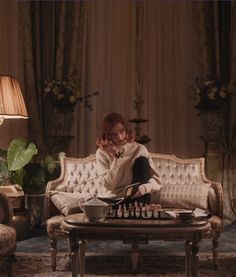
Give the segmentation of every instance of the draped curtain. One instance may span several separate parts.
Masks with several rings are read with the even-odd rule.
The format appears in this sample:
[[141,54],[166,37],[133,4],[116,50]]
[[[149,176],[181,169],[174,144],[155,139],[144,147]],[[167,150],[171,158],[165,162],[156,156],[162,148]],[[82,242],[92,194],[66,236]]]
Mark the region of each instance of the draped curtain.
[[74,156],[85,156],[95,151],[96,147],[95,142],[99,132],[101,121],[104,115],[112,111],[121,112],[128,120],[137,116],[134,107],[134,101],[138,94],[144,100],[141,111],[141,118],[148,119],[148,123],[142,125],[142,132],[148,135],[152,140],[148,147],[150,151],[157,152],[175,154],[182,157],[191,157],[202,156],[204,152],[203,142],[198,138],[201,134],[201,124],[193,103],[188,98],[192,84],[199,71],[195,51],[198,40],[194,26],[194,20],[192,16],[193,3],[186,1],[83,1],[66,1],[54,2],[28,1],[18,3],[21,20],[21,46],[23,57],[25,88],[29,105],[31,135],[42,153],[49,151],[47,143],[47,123],[50,116],[50,111],[43,100],[41,83],[43,79],[67,78],[73,69],[78,69],[81,80],[81,91],[84,95],[96,91],[100,92],[99,97],[93,99],[93,111],[88,111],[78,104],[74,116],[74,123],[72,133],[75,137],[71,144],[70,154]]
[[46,152],[46,148],[44,140],[42,110],[41,87],[40,80],[42,83],[42,65],[41,40],[41,28],[40,24],[41,22],[40,3],[36,2],[33,3],[29,2],[21,2],[18,7],[20,12],[19,14],[20,18],[20,31],[21,35],[19,45],[22,50],[22,54],[23,76],[25,91],[27,108],[29,115],[29,123],[31,131],[30,134],[31,138],[36,144],[38,148],[41,155],[44,155]]
[[193,19],[193,4],[187,1],[85,1],[85,29],[84,34],[82,84],[85,93],[100,91],[99,97],[94,102],[94,111],[90,112],[80,109],[78,116],[79,123],[77,144],[73,145],[74,153],[84,156],[96,150],[95,140],[99,133],[100,125],[103,116],[112,111],[121,112],[128,120],[137,116],[134,107],[134,101],[139,94],[144,101],[142,105],[141,117],[149,120],[147,124],[142,125],[142,132],[148,135],[152,140],[147,147],[154,152],[174,154],[181,157],[191,157],[202,156],[204,152],[204,143],[198,138],[201,134],[201,122],[194,107],[194,103],[188,99],[193,82],[199,71],[195,50],[198,42]]
[[[198,60],[201,67],[202,76],[209,74],[212,76],[219,76],[224,83],[233,82],[235,83],[236,77],[236,66],[235,61],[236,49],[235,45],[236,31],[235,11],[236,4],[230,1],[221,1],[217,2],[207,1],[204,2],[200,1],[195,3],[195,20],[199,35],[199,45]],[[236,179],[236,143],[235,139],[236,131],[236,104],[235,106],[236,93],[231,97],[231,102],[224,112],[225,119],[224,122],[224,136],[222,145],[219,147],[218,151],[221,155],[218,155],[217,167],[215,176],[216,180],[222,182],[224,193],[224,213],[226,222],[230,222],[236,220],[236,210],[232,200],[236,197],[235,183]]]
[[[51,39],[44,44],[44,51],[50,59],[45,61],[44,72],[44,79],[51,80],[67,80],[71,77],[76,78],[77,82],[81,84],[82,60],[82,46],[84,13],[82,1],[61,1],[59,2],[53,2],[49,4],[46,2],[42,4],[45,9],[43,15],[47,13],[50,20],[49,25],[51,30],[47,31],[47,24],[43,30],[43,35],[46,31]],[[59,143],[59,151],[63,151],[63,147],[66,147],[67,154],[71,154],[67,148],[67,139],[61,149],[60,142],[61,138],[55,138],[51,140],[51,135],[50,130],[55,119],[53,107],[49,102],[44,102],[45,113],[44,116],[45,136],[47,139],[47,144],[50,150],[52,150],[52,145]],[[77,108],[73,113],[72,122],[73,120],[73,127],[72,134],[74,134],[78,124],[77,119]],[[48,4],[51,8],[48,12]],[[76,136],[73,140],[77,140]],[[83,96],[83,91],[80,92]]]
[[50,152],[49,134],[50,124],[49,124],[52,111],[52,107],[43,98],[43,86],[44,80],[67,80],[74,70],[81,72],[79,67],[80,63],[81,44],[79,40],[81,37],[80,23],[83,18],[81,10],[81,4],[77,1],[71,1],[69,4],[64,1],[60,2],[47,2],[32,1],[28,2],[19,2],[20,18],[21,38],[20,45],[23,51],[24,78],[26,95],[28,106],[27,104],[29,114],[32,139],[36,142],[40,154],[43,155]]

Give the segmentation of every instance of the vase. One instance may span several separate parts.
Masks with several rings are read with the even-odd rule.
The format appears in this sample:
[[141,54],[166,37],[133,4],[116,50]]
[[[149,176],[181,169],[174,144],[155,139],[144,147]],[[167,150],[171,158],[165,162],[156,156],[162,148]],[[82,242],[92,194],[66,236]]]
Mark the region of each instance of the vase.
[[208,141],[211,140],[215,141],[219,141],[222,139],[223,135],[223,126],[224,122],[223,111],[220,109],[216,110],[214,110],[206,111],[202,112],[201,115],[203,126],[203,138]]
[[60,109],[56,109],[54,108],[52,112],[52,118],[51,131],[51,135],[56,136],[69,136],[71,131],[73,120],[73,110]]

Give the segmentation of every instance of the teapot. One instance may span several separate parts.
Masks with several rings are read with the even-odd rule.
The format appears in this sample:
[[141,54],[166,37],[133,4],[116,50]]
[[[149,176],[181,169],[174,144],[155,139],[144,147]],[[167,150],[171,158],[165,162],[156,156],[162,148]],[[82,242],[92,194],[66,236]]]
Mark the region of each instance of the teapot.
[[83,202],[84,200],[80,202],[80,206],[85,215],[86,219],[89,221],[99,221],[104,220],[109,210],[110,205],[107,203],[99,199],[96,196],[86,202]]

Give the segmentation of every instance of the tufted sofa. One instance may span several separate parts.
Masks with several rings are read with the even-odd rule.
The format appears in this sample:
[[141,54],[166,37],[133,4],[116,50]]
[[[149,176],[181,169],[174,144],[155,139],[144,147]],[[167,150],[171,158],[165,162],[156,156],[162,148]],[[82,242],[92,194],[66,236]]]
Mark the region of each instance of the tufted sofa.
[[[208,211],[213,215],[208,219],[211,224],[211,230],[206,236],[212,240],[213,260],[216,267],[218,260],[218,240],[222,231],[223,203],[223,194],[221,184],[208,180],[205,175],[204,158],[190,159],[182,159],[178,158],[173,155],[168,155],[151,153],[154,164],[160,174],[162,182],[162,189],[157,193],[155,202],[159,203],[162,207],[175,208],[186,208],[188,209],[201,208]],[[62,221],[65,216],[72,213],[81,212],[78,203],[78,199],[82,197],[87,198],[106,193],[106,189],[102,185],[102,177],[99,177],[96,168],[96,158],[94,154],[84,158],[72,158],[63,156],[60,158],[61,170],[61,174],[58,179],[48,182],[46,189],[47,230],[50,240],[52,260],[52,269],[56,270],[57,240],[61,235],[60,226]]]
[[8,276],[10,277],[13,276],[13,268],[14,258],[16,247],[16,233],[15,229],[9,226],[7,226],[11,223],[13,216],[13,209],[12,205],[10,201],[6,196],[6,195],[0,192],[0,266],[2,266],[4,261],[6,261],[7,265]]

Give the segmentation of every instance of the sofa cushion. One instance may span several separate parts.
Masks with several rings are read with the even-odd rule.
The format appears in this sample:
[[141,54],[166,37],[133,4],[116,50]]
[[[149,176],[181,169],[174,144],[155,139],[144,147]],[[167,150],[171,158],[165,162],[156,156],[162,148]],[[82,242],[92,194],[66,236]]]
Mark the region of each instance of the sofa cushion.
[[164,184],[158,193],[158,195],[157,200],[162,207],[175,208],[182,208],[189,209],[200,208],[206,210],[208,210],[208,196],[209,186],[205,184],[190,184],[192,185],[184,184]]
[[63,192],[55,192],[55,194],[52,193],[51,200],[53,203],[62,214],[66,216],[71,214],[80,212],[82,211],[81,208],[80,203],[81,199],[84,199],[86,201],[91,196],[88,194],[75,193]]

